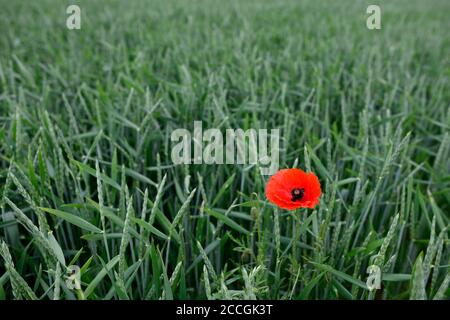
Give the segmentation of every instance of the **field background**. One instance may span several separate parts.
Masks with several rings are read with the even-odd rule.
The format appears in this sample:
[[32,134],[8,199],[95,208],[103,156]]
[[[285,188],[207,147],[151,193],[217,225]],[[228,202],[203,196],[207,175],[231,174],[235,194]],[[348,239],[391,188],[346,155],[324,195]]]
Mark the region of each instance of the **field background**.
[[[440,299],[449,298],[450,120],[450,36],[450,1],[376,1],[382,8],[382,30],[369,31],[366,27],[368,1],[140,1],[0,1],[0,299],[262,299]],[[277,211],[263,196],[267,178],[260,175],[257,166],[213,165],[172,166],[170,135],[175,128],[193,129],[193,120],[203,120],[203,128],[281,128],[280,168],[299,167],[317,173],[324,193],[316,210]],[[66,30],[66,6],[77,2],[82,9],[82,30]],[[370,292],[366,289],[367,267],[376,264],[383,272],[382,290]],[[77,264],[81,269],[81,290],[70,290],[65,283],[66,267]]]

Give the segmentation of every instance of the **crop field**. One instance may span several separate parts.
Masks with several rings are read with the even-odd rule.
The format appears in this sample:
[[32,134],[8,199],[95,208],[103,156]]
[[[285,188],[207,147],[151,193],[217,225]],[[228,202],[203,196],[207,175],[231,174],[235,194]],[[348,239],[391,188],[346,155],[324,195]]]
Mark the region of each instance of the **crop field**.
[[[203,0],[0,1],[0,299],[86,300],[245,299],[301,300],[344,299],[360,300],[423,299],[449,299],[450,295],[450,32],[450,1],[385,1]],[[204,132],[215,127],[225,136],[226,130],[279,130],[278,169],[297,168],[316,174],[322,190],[312,208],[284,209],[266,198],[266,186],[271,175],[261,173],[262,163],[173,162],[173,132],[180,128],[192,133],[199,121]],[[66,8],[73,3],[81,8],[81,29],[68,29]],[[370,30],[366,25],[370,3],[381,7],[381,29]],[[198,141],[192,137],[192,152]]]

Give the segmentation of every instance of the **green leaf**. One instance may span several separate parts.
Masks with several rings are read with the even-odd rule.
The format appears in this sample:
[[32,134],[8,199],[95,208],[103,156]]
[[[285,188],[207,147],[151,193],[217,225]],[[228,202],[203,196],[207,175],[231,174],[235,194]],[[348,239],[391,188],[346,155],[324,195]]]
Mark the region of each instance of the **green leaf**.
[[107,239],[115,239],[120,238],[122,237],[122,233],[108,233],[104,235],[103,234],[95,233],[89,233],[91,234],[86,234],[81,236],[80,238],[85,240],[92,241],[97,241],[104,240],[105,236],[106,238]]
[[322,278],[324,276],[325,272],[323,272],[321,273],[310,281],[300,293],[298,297],[299,300],[304,300],[309,298],[309,295],[311,291],[319,282]]
[[386,274],[386,273],[382,275],[382,280],[385,281],[397,282],[398,281],[408,281],[411,279],[411,275],[409,274]]
[[63,267],[65,267],[66,266],[65,259],[63,252],[59,244],[52,233],[51,233],[47,236],[49,243],[50,247],[53,251],[55,255],[55,256]]
[[[204,249],[204,253],[207,255],[211,253],[220,243],[220,239],[216,239],[216,240],[212,242]],[[201,262],[203,258],[202,253],[195,258],[193,262],[188,268],[186,272],[186,274],[187,274],[193,270],[197,264]]]
[[229,188],[233,181],[235,177],[235,175],[233,172],[232,176],[229,177],[222,186],[218,192],[211,205],[212,208],[222,196],[225,191]]
[[325,271],[329,272],[338,277],[355,285],[366,290],[368,289],[366,284],[360,280],[353,277],[343,272],[333,269],[331,266],[323,264],[312,262],[310,262],[314,265],[319,269]]
[[244,228],[228,217],[218,212],[208,208],[205,208],[205,211],[212,216],[216,218],[233,229],[241,233],[248,235],[250,235],[250,232]]
[[86,299],[90,296],[101,281],[107,274],[118,262],[120,257],[117,255],[108,262],[105,266],[95,277],[90,283],[84,292],[84,295]]
[[[81,171],[85,172],[94,177],[97,175],[96,170],[92,168],[87,165],[77,161],[73,159],[71,159],[71,163],[72,162],[78,166],[80,170]],[[119,184],[115,181],[106,175],[102,173],[101,175],[100,173],[100,179],[105,183],[113,187],[118,190],[122,189],[121,188]]]
[[50,208],[41,208],[43,207],[39,208],[44,211],[54,215],[65,220],[70,223],[79,227],[85,230],[96,233],[102,233],[103,231],[97,227],[82,218],[70,213]]
[[339,294],[344,298],[348,300],[353,300],[354,298],[352,294],[336,279],[334,277],[332,281],[334,287],[335,287]]
[[137,224],[141,226],[145,229],[149,231],[155,235],[165,240],[169,240],[168,236],[163,233],[151,225],[147,222],[143,221],[143,220],[138,218],[132,217],[131,220]]

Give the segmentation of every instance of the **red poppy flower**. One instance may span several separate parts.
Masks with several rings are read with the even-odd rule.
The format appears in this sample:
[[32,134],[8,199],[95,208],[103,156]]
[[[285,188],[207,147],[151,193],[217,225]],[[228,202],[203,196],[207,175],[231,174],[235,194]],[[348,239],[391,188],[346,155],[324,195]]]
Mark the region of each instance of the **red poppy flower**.
[[279,171],[274,175],[270,177],[266,187],[266,196],[269,201],[284,209],[293,210],[300,208],[314,208],[319,202],[319,198],[321,194],[321,190],[319,181],[317,177],[314,173],[306,173],[302,170],[293,168],[294,169],[284,169]]

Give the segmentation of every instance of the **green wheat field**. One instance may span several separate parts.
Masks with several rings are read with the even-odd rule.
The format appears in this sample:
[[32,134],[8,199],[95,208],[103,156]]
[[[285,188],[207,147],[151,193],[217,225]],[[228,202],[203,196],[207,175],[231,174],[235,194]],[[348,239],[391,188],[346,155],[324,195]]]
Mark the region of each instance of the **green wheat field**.
[[[448,299],[450,295],[450,214],[450,1],[418,1],[256,1],[182,0],[0,1],[0,299],[296,299]],[[282,210],[267,201],[263,192],[269,176],[262,176],[257,165],[174,165],[171,159],[171,132],[178,128],[192,129],[194,121],[203,121],[203,128],[280,129],[280,169],[297,167],[317,173],[322,187],[321,203],[314,209]],[[382,30],[369,30],[366,26],[368,4],[380,5]],[[73,3],[81,7],[81,30],[68,30],[66,7]],[[367,284],[369,266],[381,270],[381,288],[369,291]],[[71,272],[80,277],[80,286],[70,287]]]

